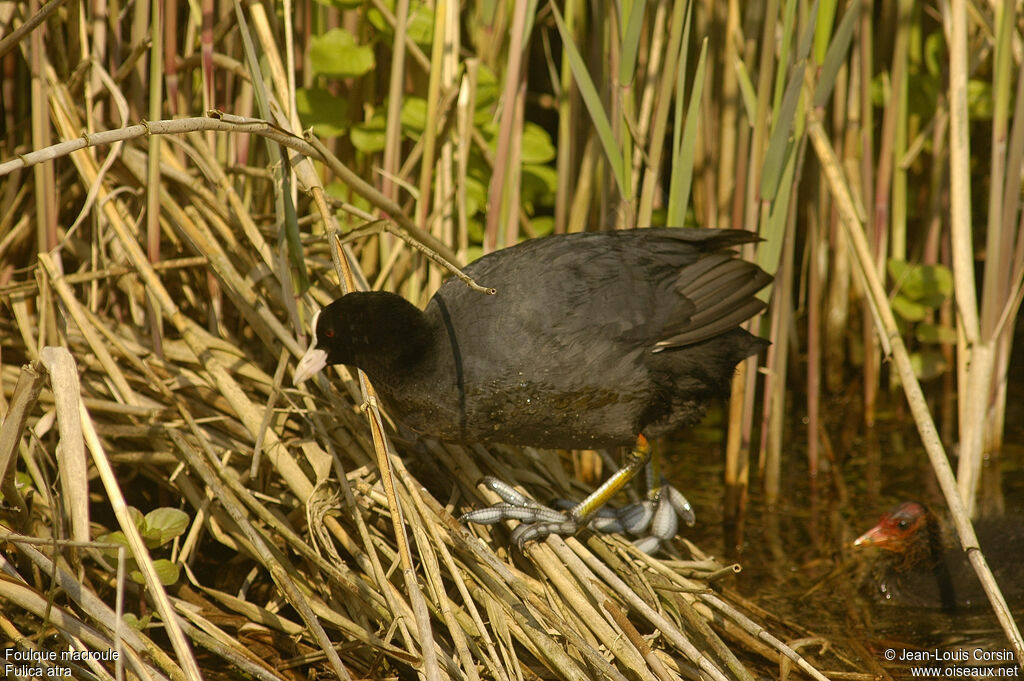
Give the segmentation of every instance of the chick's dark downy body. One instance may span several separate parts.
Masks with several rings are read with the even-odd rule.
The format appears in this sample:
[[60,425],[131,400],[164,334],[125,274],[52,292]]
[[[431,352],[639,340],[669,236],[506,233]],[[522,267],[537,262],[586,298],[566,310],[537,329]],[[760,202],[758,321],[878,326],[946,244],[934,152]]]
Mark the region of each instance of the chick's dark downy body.
[[[968,558],[932,511],[918,502],[906,501],[884,514],[878,523],[854,542],[855,547],[877,549],[870,576],[871,593],[883,601],[904,606],[941,609],[951,611],[988,606],[988,599]],[[981,550],[986,554],[991,571],[1005,596],[1012,605],[1024,604],[1024,573],[1020,567],[1024,557],[1024,521],[1018,515],[981,518],[973,522]]]
[[446,281],[422,311],[396,295],[380,292],[347,294],[324,309],[316,322],[316,346],[326,353],[325,363],[353,365],[365,370],[389,411],[410,428],[426,436],[457,442],[486,442],[565,448],[613,447],[634,444],[638,433],[653,438],[699,421],[709,400],[727,393],[736,364],[767,344],[737,326],[764,307],[753,295],[771,280],[767,274],[723,249],[756,238],[745,231],[647,229],[641,230],[563,235],[527,241],[481,258],[463,270],[480,284],[497,289],[496,295],[479,294],[454,277]]

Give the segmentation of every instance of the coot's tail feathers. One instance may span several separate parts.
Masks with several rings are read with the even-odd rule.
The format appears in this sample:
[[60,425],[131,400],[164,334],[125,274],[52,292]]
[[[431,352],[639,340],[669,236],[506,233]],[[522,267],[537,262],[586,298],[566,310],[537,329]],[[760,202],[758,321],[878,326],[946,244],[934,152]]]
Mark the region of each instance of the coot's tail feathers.
[[[728,254],[711,254],[703,257],[696,263],[682,270],[676,284],[678,294],[692,303],[695,313],[664,330],[666,336],[656,343],[654,351],[694,344],[725,333],[764,309],[767,304],[753,296],[771,281],[772,277],[753,264],[735,258]],[[744,236],[751,237],[750,233],[740,232]]]
[[759,236],[746,230],[726,229],[716,229],[685,227],[665,227],[661,228],[649,228],[643,231],[657,231],[671,237],[679,238],[693,244],[705,252],[709,252],[747,243],[762,241]]

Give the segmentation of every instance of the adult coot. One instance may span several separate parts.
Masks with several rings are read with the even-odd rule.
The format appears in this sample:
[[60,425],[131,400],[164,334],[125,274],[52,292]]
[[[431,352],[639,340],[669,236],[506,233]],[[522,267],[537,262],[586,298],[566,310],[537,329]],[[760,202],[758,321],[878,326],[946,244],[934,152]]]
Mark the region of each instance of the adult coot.
[[[593,495],[564,514],[535,504],[495,480],[489,483],[507,502],[464,517],[473,522],[494,522],[513,517],[524,521],[514,538],[519,543],[553,533],[570,534],[586,523],[598,508],[646,463],[650,450],[645,440],[698,422],[711,398],[727,395],[736,364],[767,344],[737,326],[765,307],[754,295],[772,279],[757,266],[736,258],[729,247],[757,239],[746,231],[669,228],[557,235],[527,241],[487,255],[467,266],[464,272],[483,285],[496,288],[496,296],[481,295],[453,277],[443,284],[423,310],[388,292],[354,292],[337,299],[315,316],[312,342],[296,368],[293,381],[298,385],[328,364],[344,363],[365,370],[389,412],[415,432],[455,443],[499,443],[554,448],[607,448],[637,444],[627,465]],[[678,494],[669,494],[669,501],[680,503]]]
[[[884,514],[876,525],[855,540],[854,547],[874,547],[881,550],[873,566],[871,578],[874,591],[882,599],[895,604],[929,608],[941,608],[948,611],[987,605],[988,600],[976,575],[963,550],[948,539],[938,518],[923,504],[907,500]],[[1011,600],[1020,600],[1024,595],[1024,572],[1020,571],[1024,557],[1024,525],[1019,518],[991,517],[974,521],[975,531],[987,561],[1005,597]]]

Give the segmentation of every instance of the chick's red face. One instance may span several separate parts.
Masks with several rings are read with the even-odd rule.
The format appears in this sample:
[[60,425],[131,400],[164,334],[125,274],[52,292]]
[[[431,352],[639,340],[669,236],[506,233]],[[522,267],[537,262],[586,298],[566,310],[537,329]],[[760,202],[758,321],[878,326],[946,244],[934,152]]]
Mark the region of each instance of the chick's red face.
[[927,520],[927,511],[919,504],[915,502],[905,502],[892,511],[884,514],[877,524],[858,538],[853,545],[858,547],[871,546],[881,549],[897,552],[905,552],[909,546],[915,542],[914,538],[918,532],[923,530]]

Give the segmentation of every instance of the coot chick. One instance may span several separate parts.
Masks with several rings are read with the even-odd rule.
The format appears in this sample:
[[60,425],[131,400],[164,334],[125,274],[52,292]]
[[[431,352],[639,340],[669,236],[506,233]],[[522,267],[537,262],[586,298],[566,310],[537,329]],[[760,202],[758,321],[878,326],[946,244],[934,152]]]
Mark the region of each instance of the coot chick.
[[[892,603],[923,608],[939,608],[950,611],[988,605],[988,600],[966,554],[952,538],[946,538],[940,521],[925,505],[907,500],[885,514],[876,525],[855,540],[854,547],[874,547],[881,550],[872,570],[873,587],[877,596]],[[980,546],[1004,596],[1011,601],[1024,598],[1024,572],[1020,569],[1024,556],[1024,523],[1020,519],[1007,517],[993,517],[976,520],[974,526]]]
[[385,292],[353,292],[334,301],[313,318],[314,336],[293,377],[297,385],[329,364],[347,363],[366,372],[390,414],[422,435],[457,443],[492,443],[574,449],[638,445],[609,492],[607,484],[566,514],[551,510],[547,515],[498,482],[491,484],[509,503],[467,515],[471,522],[493,522],[514,517],[524,521],[516,537],[518,543],[541,538],[552,532],[568,535],[588,522],[596,510],[648,461],[646,440],[698,422],[711,399],[727,395],[736,364],[768,344],[737,326],[765,307],[754,295],[772,279],[756,265],[737,259],[729,247],[758,239],[747,231],[650,227],[638,230],[565,234],[531,240],[488,254],[464,268],[465,273],[498,293],[484,296],[452,277],[443,284],[422,311],[399,296]]

